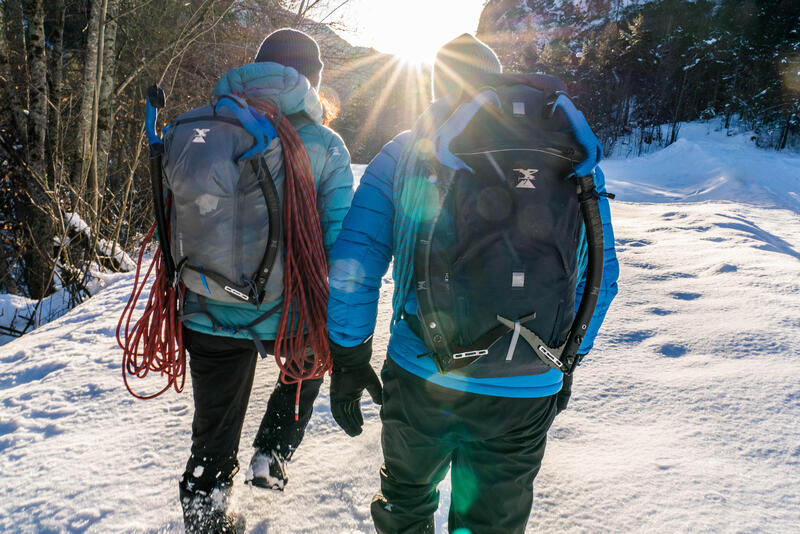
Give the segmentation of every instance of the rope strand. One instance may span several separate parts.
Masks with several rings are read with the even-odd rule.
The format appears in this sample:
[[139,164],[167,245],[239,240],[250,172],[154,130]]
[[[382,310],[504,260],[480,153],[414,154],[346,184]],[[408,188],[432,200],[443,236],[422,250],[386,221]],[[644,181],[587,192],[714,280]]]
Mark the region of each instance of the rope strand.
[[277,130],[283,146],[285,181],[284,208],[283,212],[285,241],[284,300],[275,346],[275,359],[281,371],[281,381],[286,384],[298,384],[298,397],[303,380],[320,378],[332,368],[326,327],[328,288],[326,255],[324,250],[321,226],[316,205],[316,186],[307,153],[294,127],[274,106],[261,102],[252,102],[253,106],[273,123],[277,122]]

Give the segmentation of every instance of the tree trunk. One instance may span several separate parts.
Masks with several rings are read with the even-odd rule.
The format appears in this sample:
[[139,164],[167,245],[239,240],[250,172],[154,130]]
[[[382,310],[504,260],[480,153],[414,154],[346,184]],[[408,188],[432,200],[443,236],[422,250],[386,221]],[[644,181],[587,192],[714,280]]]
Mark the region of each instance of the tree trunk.
[[683,98],[688,77],[688,69],[684,70],[684,74],[680,90],[674,112],[673,117],[669,144],[675,143],[677,136],[677,127],[679,116],[680,109]]
[[62,138],[61,132],[62,124],[62,118],[61,114],[62,106],[63,64],[63,46],[66,6],[64,0],[55,0],[53,4],[54,22],[52,37],[52,52],[50,60],[50,71],[49,84],[52,105],[52,109],[49,115],[50,119],[49,134],[50,172],[54,183],[59,183],[63,169]]
[[94,231],[93,238],[97,238],[100,221],[100,185],[98,175],[98,126],[100,93],[103,76],[103,53],[105,41],[106,16],[108,5],[108,0],[102,0],[96,48],[96,64],[97,70],[95,76],[94,96],[92,106],[92,113],[90,131],[90,169],[88,183],[90,198],[90,206],[93,219],[91,226]]
[[98,187],[101,192],[105,189],[109,166],[109,153],[113,135],[115,103],[113,94],[116,65],[116,41],[118,25],[115,19],[119,9],[119,0],[108,0],[107,17],[110,21],[106,24],[104,34],[102,73],[99,94],[98,137],[97,160],[97,173]]
[[785,124],[783,129],[781,135],[779,142],[779,150],[784,150],[787,144],[789,131],[793,114],[787,111]]
[[6,95],[10,104],[19,140],[24,146],[24,158],[27,162],[28,138],[27,118],[23,110],[28,109],[29,105],[28,93],[29,85],[25,35],[24,15],[21,1],[6,1],[3,6],[4,11],[5,35],[5,40],[9,73],[11,83],[5,84],[7,90]]
[[30,59],[30,118],[29,163],[31,171],[35,173],[42,184],[48,184],[46,176],[46,144],[48,103],[47,86],[47,66],[45,48],[44,21],[45,15],[44,0],[33,0],[29,21]]
[[91,0],[91,8],[87,32],[86,51],[84,61],[83,82],[81,88],[81,105],[78,117],[78,124],[76,132],[76,144],[74,150],[74,165],[72,173],[72,183],[79,187],[80,192],[84,192],[88,177],[90,164],[90,151],[92,116],[92,107],[94,102],[95,90],[97,82],[97,63],[98,31],[100,24],[100,15],[102,0]]

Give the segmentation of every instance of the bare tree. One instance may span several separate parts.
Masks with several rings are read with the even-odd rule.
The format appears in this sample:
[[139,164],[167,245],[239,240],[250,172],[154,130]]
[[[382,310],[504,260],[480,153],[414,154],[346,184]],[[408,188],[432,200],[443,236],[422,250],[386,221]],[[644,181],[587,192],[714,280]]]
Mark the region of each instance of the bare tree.
[[48,100],[47,87],[47,63],[45,51],[45,43],[44,26],[45,12],[43,0],[33,0],[31,7],[31,14],[29,18],[30,56],[30,115],[31,133],[29,154],[31,170],[43,178],[46,176],[46,162],[45,158],[46,144]]
[[4,14],[6,54],[10,83],[5,84],[7,89],[6,96],[10,105],[16,128],[19,138],[25,142],[23,149],[27,151],[27,139],[28,135],[27,118],[23,110],[28,109],[29,101],[28,96],[29,82],[24,17],[22,3],[18,1],[6,1],[3,6]]

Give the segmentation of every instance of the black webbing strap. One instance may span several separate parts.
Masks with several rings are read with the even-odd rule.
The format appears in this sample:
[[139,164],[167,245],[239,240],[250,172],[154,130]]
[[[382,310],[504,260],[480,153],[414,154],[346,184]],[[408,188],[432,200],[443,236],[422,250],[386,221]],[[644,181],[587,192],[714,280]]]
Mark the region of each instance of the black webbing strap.
[[177,282],[175,275],[176,271],[174,261],[172,255],[167,227],[165,201],[164,196],[163,171],[162,165],[163,157],[164,145],[160,143],[155,145],[151,145],[150,154],[150,167],[151,183],[154,213],[157,229],[157,237],[162,253],[162,257],[165,266],[168,283],[173,287]]
[[247,325],[239,329],[245,331],[249,334],[255,345],[257,350],[262,358],[266,358],[268,355],[266,348],[253,329],[254,326],[266,320],[280,310],[281,306],[276,304],[270,309]]
[[[261,166],[255,160],[251,160],[251,164],[265,199],[269,221],[269,233],[267,246],[256,274],[256,302],[259,302],[274,265],[282,238],[282,229],[281,206],[280,201],[273,177],[264,158],[260,158]],[[261,169],[264,171],[262,176]]]
[[261,340],[252,328],[269,318],[281,309],[280,304],[276,304],[246,325],[238,328],[231,328],[220,324],[208,309],[207,300],[204,296],[197,294],[198,300],[201,311],[188,314],[183,314],[180,319],[182,323],[189,318],[199,316],[204,316],[210,320],[213,332],[223,331],[232,335],[242,332],[246,332],[250,336],[262,358],[268,357],[268,353],[266,348]]

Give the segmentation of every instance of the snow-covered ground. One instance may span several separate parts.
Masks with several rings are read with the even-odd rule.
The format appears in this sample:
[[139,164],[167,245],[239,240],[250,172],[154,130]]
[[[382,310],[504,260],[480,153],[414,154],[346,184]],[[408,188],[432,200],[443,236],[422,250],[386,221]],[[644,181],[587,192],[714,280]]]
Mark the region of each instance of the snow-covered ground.
[[[741,138],[729,138],[692,123],[681,130],[682,138],[669,148],[642,158],[604,162],[610,190],[619,196],[612,205],[621,269],[620,290],[589,360],[578,370],[573,401],[552,427],[544,464],[535,485],[536,497],[528,531],[546,533],[643,532],[800,533],[800,215],[800,156],[756,150]],[[133,282],[131,274],[115,275],[106,289],[65,316],[0,348],[0,532],[182,532],[176,482],[189,452],[192,388],[148,401],[136,401],[123,387],[114,329]],[[290,466],[290,481],[284,494],[249,489],[237,475],[235,505],[247,515],[249,533],[372,532],[368,503],[377,488],[380,456],[378,409],[366,402],[366,432],[352,440],[336,428],[329,410],[327,387],[323,388],[305,440]],[[245,467],[251,458],[250,445],[277,373],[273,363],[260,362],[243,436],[240,460]],[[383,289],[373,363],[378,368],[385,347],[392,283],[387,279]],[[446,481],[437,518],[439,532],[445,532],[450,481]]]

